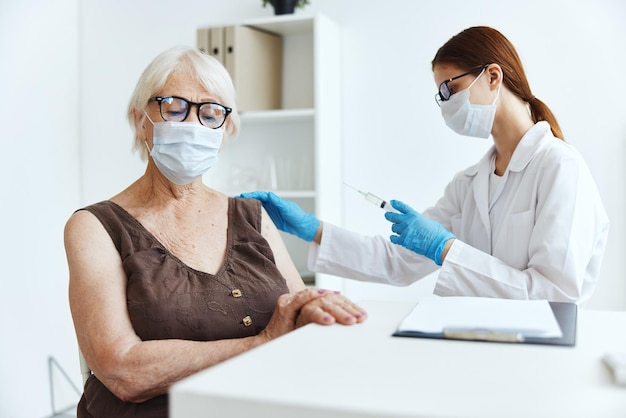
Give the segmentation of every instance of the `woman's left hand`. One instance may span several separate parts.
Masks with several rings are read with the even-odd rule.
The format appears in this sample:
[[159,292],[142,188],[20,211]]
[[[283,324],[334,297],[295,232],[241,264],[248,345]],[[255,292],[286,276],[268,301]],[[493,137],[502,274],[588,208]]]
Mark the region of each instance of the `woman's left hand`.
[[365,310],[338,292],[330,290],[320,289],[317,291],[324,293],[323,296],[310,301],[301,308],[296,321],[296,328],[310,323],[314,323],[326,325],[337,323],[345,325],[350,325],[363,322],[367,318],[367,314]]

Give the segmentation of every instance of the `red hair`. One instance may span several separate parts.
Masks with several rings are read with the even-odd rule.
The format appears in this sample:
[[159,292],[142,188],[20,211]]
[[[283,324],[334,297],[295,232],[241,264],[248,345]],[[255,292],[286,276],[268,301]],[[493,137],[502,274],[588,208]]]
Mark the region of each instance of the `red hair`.
[[498,31],[492,28],[483,26],[478,26],[466,29],[449,39],[437,52],[432,62],[432,69],[438,64],[445,64],[454,65],[465,71],[488,64],[494,63],[499,64],[503,72],[503,82],[508,90],[529,104],[532,119],[535,123],[539,121],[548,121],[554,136],[564,140],[562,132],[555,116],[547,105],[533,95],[529,85],[520,59],[516,50],[509,40]]

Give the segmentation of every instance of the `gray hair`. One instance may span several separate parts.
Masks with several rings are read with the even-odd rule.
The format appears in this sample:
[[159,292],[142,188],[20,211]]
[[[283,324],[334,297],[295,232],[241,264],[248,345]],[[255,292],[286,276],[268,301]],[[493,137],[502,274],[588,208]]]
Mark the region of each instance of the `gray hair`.
[[139,127],[144,121],[149,99],[153,97],[166,83],[169,76],[174,73],[187,75],[201,84],[222,104],[233,109],[225,124],[225,133],[230,137],[235,137],[239,131],[240,125],[239,116],[236,107],[236,95],[232,80],[224,66],[216,59],[194,48],[186,47],[175,47],[165,51],[156,57],[146,68],[140,77],[130,100],[128,108],[127,117],[134,133],[134,149],[139,152],[142,160],[147,160],[148,152],[143,141],[138,135],[138,126],[135,121],[134,112],[136,111],[142,114],[139,120]]

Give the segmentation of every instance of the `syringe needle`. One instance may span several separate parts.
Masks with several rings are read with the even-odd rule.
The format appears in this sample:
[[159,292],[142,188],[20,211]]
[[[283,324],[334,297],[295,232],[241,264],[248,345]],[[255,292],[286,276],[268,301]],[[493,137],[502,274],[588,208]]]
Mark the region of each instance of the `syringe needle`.
[[381,198],[373,194],[368,192],[364,192],[344,182],[344,184],[357,192],[363,196],[364,196],[367,201],[377,206],[386,211],[400,213],[392,207],[388,202]]
[[344,184],[345,185],[366,197],[367,193],[360,190],[350,185],[345,182],[343,182]]

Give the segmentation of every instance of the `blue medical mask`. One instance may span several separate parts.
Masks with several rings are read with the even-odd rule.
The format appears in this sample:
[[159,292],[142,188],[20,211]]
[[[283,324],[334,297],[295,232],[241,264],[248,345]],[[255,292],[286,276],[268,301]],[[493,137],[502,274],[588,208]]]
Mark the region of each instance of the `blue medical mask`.
[[492,104],[488,105],[472,104],[469,99],[470,95],[470,89],[483,74],[483,70],[468,88],[452,95],[450,99],[441,103],[441,112],[445,122],[452,130],[461,135],[483,138],[488,138],[491,132],[496,110],[496,102],[499,96],[501,84],[498,88],[496,96]]
[[171,182],[178,185],[185,185],[206,173],[218,160],[218,154],[222,143],[223,129],[214,129],[208,128],[198,123],[180,122],[154,122],[148,117],[153,126],[153,146],[152,151],[146,146],[158,169]]

